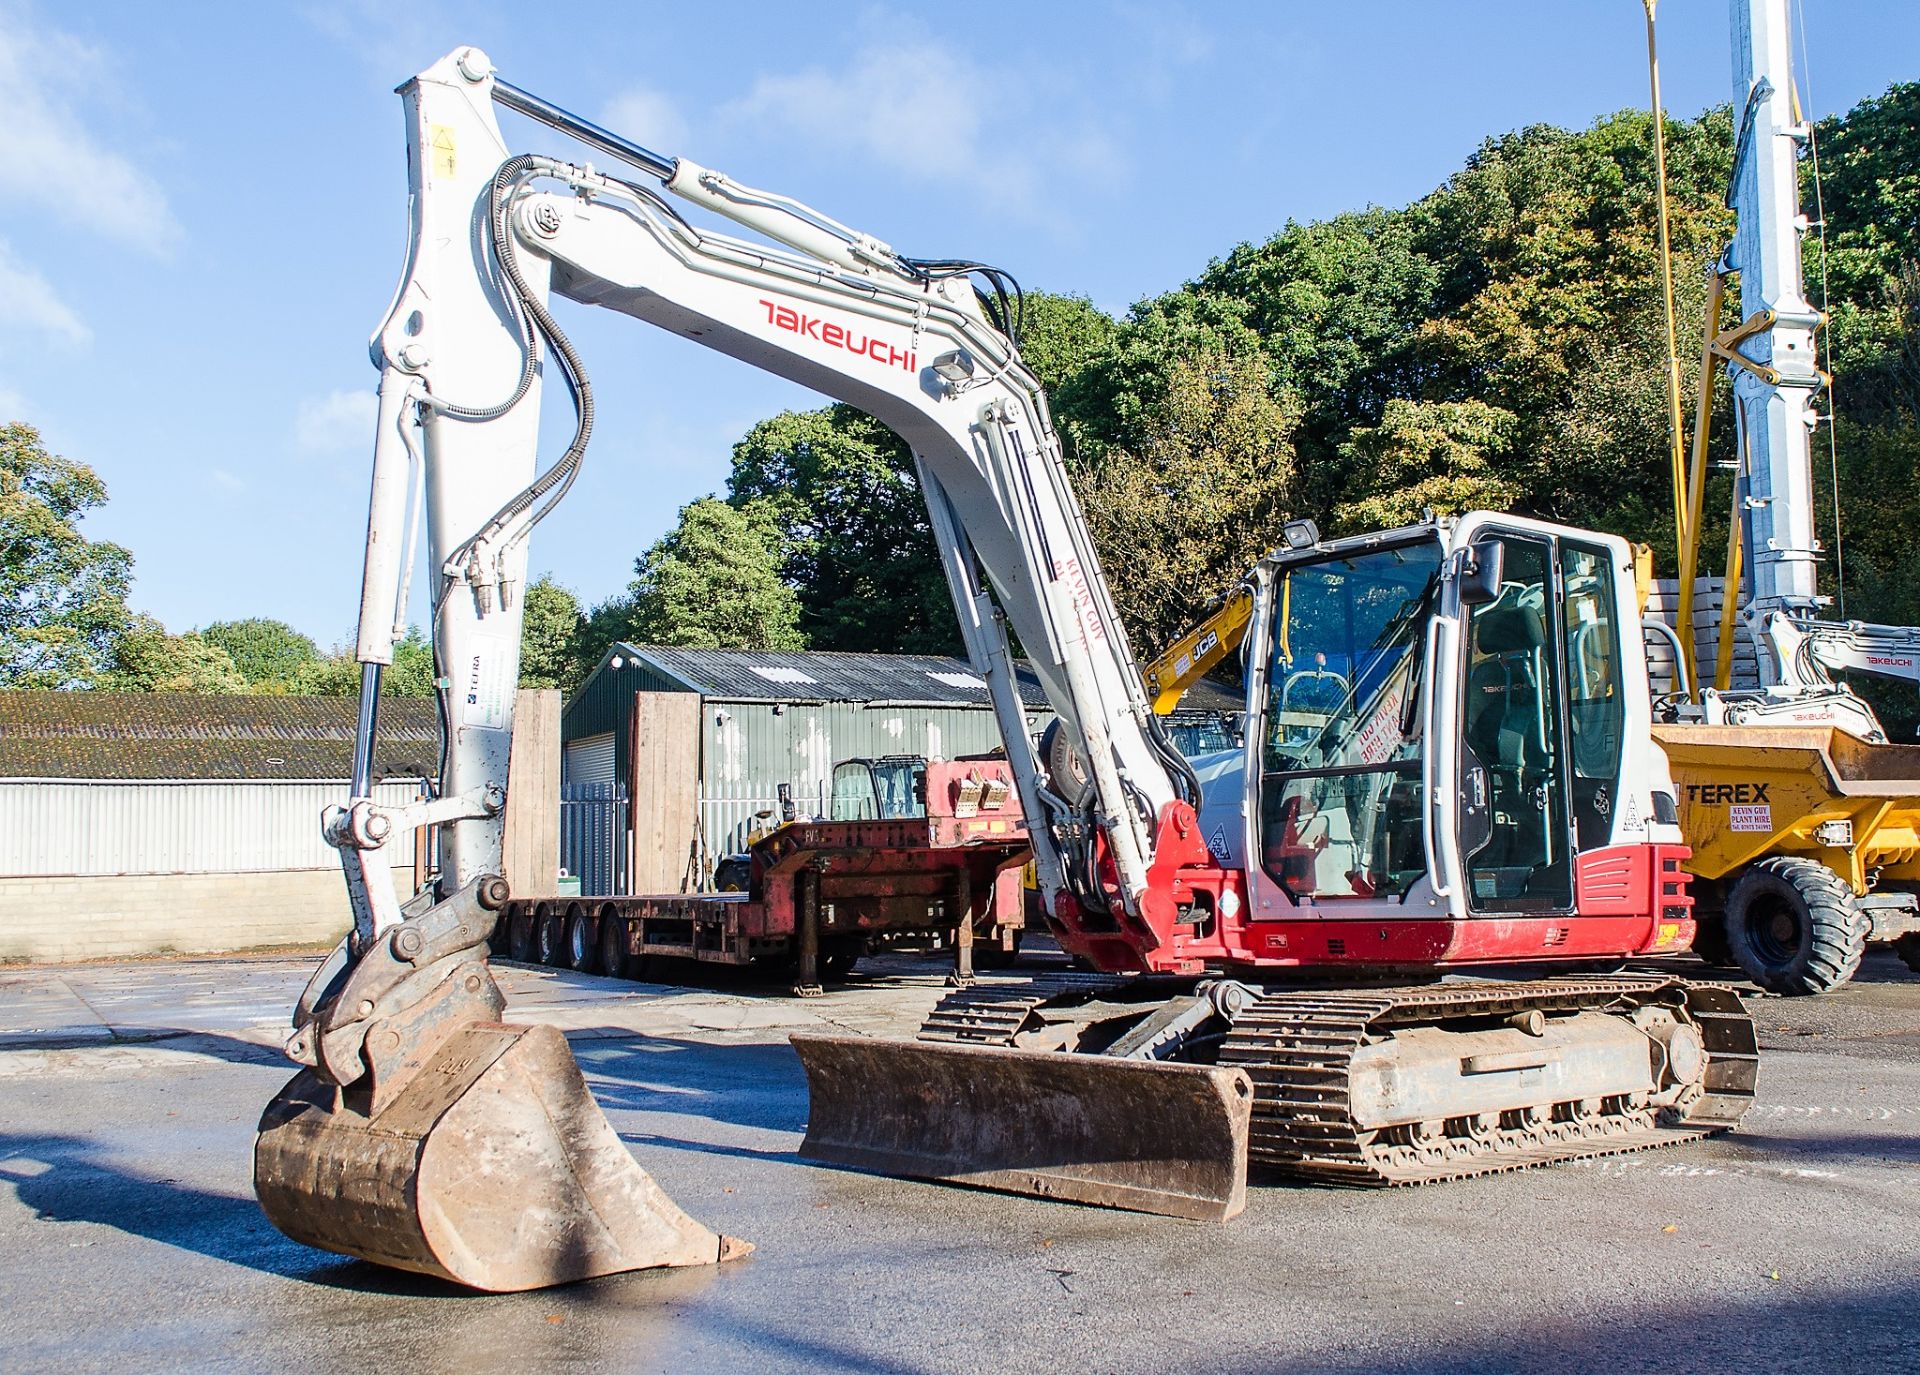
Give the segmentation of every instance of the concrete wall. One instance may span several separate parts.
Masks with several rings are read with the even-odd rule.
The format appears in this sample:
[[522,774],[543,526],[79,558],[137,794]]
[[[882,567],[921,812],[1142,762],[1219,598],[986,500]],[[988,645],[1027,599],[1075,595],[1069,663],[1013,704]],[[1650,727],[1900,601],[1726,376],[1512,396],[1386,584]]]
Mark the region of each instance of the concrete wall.
[[[278,945],[331,943],[347,930],[350,914],[342,872],[337,868],[271,872],[0,877],[0,959],[49,962],[171,953],[212,953]],[[411,868],[396,871],[396,887],[403,896],[412,889]]]

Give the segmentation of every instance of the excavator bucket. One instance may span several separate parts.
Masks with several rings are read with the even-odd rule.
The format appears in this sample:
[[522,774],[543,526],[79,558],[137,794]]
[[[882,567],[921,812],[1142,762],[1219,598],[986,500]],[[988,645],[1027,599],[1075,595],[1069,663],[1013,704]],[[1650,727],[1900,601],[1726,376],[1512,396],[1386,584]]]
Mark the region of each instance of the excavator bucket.
[[1252,1086],[1245,1073],[1236,1069],[995,1047],[797,1033],[790,1038],[807,1075],[811,1106],[801,1156],[826,1163],[1196,1220],[1223,1221],[1244,1209]]
[[495,1292],[520,1291],[636,1269],[712,1264],[746,1254],[751,1244],[716,1234],[683,1213],[635,1161],[593,1100],[565,1038],[553,1027],[469,1021],[438,1043],[426,1064],[370,1115],[309,1069],[296,1075],[266,1109],[254,1152],[256,1193],[269,1219],[286,1235],[310,1246]]

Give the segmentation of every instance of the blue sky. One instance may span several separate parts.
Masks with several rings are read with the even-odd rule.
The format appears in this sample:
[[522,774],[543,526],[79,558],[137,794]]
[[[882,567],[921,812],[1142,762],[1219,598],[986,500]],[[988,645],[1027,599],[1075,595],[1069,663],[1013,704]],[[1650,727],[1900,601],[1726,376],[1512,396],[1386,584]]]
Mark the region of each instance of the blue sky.
[[[135,552],[135,604],[178,630],[241,616],[278,616],[328,644],[350,637],[357,600],[374,378],[364,347],[400,269],[405,219],[404,143],[395,85],[459,44],[483,45],[506,78],[652,146],[802,199],[917,256],[966,256],[1002,264],[1028,285],[1086,294],[1110,310],[1178,285],[1237,242],[1367,203],[1400,204],[1436,187],[1488,135],[1540,121],[1575,126],[1646,99],[1643,19],[1637,0],[1328,3],[867,5],[568,3],[28,3],[0,0],[0,413],[38,425],[53,449],[98,468],[112,498],[83,528]],[[574,495],[536,534],[532,560],[593,602],[625,587],[633,557],[671,524],[680,504],[723,486],[730,445],[757,419],[815,397],[629,321],[569,307],[565,318],[595,377],[600,424]],[[1805,0],[1808,106],[1821,115],[1920,75],[1920,7],[1903,0]],[[1662,67],[1668,108],[1688,114],[1729,97],[1731,68],[1723,0],[1663,0]],[[565,151],[548,131],[509,125],[517,147]]]

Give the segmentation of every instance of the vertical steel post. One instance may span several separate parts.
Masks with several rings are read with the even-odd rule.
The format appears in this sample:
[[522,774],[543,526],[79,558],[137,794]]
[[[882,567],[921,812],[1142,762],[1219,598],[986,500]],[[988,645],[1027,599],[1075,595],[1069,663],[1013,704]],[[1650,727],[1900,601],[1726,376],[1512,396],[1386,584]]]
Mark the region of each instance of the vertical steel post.
[[955,966],[951,982],[960,987],[972,986],[975,978],[973,960],[974,936],[974,906],[971,867],[964,860],[957,871],[954,903],[957,919],[955,938]]
[[794,989],[796,996],[817,996],[823,991],[819,981],[819,920],[818,905],[819,877],[816,870],[807,867],[797,877],[799,889],[798,935],[799,941],[797,980]]
[[1667,351],[1667,383],[1670,430],[1670,459],[1676,527],[1676,550],[1684,550],[1689,542],[1687,487],[1681,402],[1680,365],[1677,347],[1664,150],[1664,117],[1659,85],[1655,28],[1655,0],[1643,0],[1646,22],[1656,173],[1657,236],[1664,304]]
[[[1676,630],[1687,659],[1687,680],[1694,685],[1692,697],[1699,699],[1699,675],[1693,624],[1695,586],[1698,576],[1701,527],[1703,516],[1705,477],[1710,434],[1712,399],[1717,360],[1714,352],[1725,285],[1718,269],[1710,269],[1691,458],[1687,472],[1685,535],[1679,547],[1679,579]],[[1723,602],[1735,598],[1736,586],[1730,571],[1723,590]]]

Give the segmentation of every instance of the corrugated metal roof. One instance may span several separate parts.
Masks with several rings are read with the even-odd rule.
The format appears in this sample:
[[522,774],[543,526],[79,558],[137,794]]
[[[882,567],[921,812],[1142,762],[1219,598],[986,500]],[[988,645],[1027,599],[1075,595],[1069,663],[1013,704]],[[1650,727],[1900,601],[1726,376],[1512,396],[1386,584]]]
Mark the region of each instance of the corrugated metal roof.
[[1201,712],[1214,713],[1222,712],[1237,713],[1245,709],[1244,688],[1204,677],[1192,684],[1183,697],[1177,710],[1182,713]]
[[[137,780],[141,779],[344,780],[350,776],[358,703],[352,698],[31,691],[0,691],[0,778]],[[437,711],[432,699],[383,698],[374,772],[383,778],[417,778],[436,774],[439,749]]]
[[[722,701],[813,702],[895,702],[934,705],[990,705],[987,687],[964,660],[949,656],[803,651],[706,650],[618,643],[610,649],[593,676],[608,672],[613,656],[649,669],[707,698]],[[1023,667],[1015,670],[1024,703],[1043,710],[1049,705],[1036,677]]]

